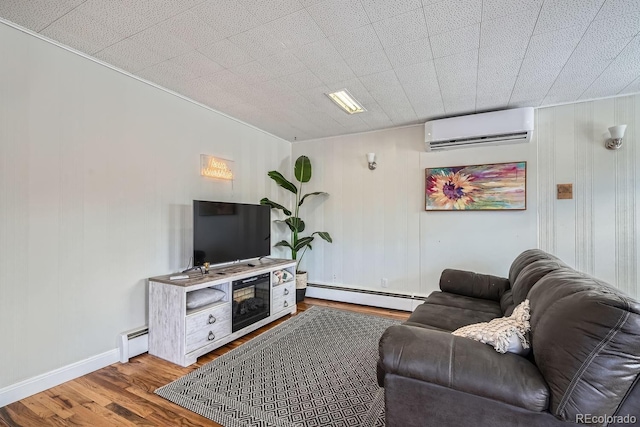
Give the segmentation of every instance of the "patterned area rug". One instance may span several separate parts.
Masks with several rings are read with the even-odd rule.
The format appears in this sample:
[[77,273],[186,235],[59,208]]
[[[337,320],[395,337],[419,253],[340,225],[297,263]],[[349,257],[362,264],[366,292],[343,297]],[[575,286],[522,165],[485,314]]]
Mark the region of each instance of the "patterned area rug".
[[320,307],[312,307],[185,376],[155,391],[158,395],[227,427],[276,427],[347,426],[384,426],[384,392],[376,383],[376,364],[378,357],[378,341],[385,329],[401,322],[385,318]]

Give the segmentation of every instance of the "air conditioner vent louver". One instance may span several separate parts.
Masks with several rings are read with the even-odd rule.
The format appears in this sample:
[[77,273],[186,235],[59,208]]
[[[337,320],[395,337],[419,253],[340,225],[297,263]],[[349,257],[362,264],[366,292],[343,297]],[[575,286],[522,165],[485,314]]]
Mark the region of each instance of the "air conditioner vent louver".
[[477,146],[497,145],[529,142],[532,136],[534,115],[532,107],[469,115],[432,121],[425,123],[425,139],[427,151],[433,151]]

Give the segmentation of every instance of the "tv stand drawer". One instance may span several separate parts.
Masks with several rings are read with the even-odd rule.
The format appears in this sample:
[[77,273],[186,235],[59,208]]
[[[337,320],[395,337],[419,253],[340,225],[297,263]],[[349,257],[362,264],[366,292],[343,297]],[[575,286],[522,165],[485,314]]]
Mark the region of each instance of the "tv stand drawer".
[[275,313],[286,309],[290,309],[295,303],[296,293],[295,288],[295,284],[293,281],[282,285],[277,286],[272,289],[272,312]]

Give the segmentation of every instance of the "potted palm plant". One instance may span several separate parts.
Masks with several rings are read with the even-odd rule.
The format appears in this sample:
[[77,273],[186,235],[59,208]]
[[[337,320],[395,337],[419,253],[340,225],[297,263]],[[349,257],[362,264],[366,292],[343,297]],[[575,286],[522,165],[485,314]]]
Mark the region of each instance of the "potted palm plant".
[[305,223],[300,217],[300,208],[307,197],[316,196],[328,196],[327,192],[314,192],[302,195],[303,184],[310,181],[312,174],[311,162],[307,156],[300,156],[296,161],[294,167],[294,175],[299,184],[298,186],[288,180],[278,171],[269,171],[267,175],[281,187],[289,191],[295,195],[295,203],[291,210],[282,205],[265,198],[259,202],[263,205],[267,205],[274,209],[281,210],[287,218],[275,221],[279,223],[283,223],[287,225],[291,233],[290,240],[283,240],[275,244],[276,247],[288,247],[291,251],[292,260],[296,260],[296,288],[297,302],[302,301],[306,292],[307,280],[307,272],[299,270],[301,260],[308,249],[312,249],[311,244],[317,235],[324,240],[331,243],[332,239],[328,232],[318,231],[303,236],[302,234],[305,230]]

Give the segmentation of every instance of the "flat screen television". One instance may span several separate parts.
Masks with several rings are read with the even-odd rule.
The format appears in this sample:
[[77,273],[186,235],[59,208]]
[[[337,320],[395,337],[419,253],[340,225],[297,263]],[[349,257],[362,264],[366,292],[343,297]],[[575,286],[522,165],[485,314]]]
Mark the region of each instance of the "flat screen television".
[[271,247],[270,235],[271,225],[270,207],[262,205],[193,200],[194,266],[199,266],[206,262],[217,264],[266,256],[270,255]]

